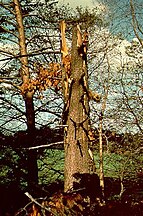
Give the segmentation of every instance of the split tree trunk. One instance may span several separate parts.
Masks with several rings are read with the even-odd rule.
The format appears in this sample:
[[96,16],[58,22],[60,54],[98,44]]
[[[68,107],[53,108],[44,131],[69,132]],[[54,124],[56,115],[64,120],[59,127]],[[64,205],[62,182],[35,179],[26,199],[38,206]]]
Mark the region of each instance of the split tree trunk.
[[64,175],[65,179],[64,184],[64,192],[73,191],[74,182],[77,180],[74,178],[74,174],[79,173],[81,174],[86,173],[91,173],[93,166],[93,162],[89,154],[89,141],[88,137],[89,117],[89,106],[88,97],[84,87],[84,85],[87,85],[87,70],[86,66],[85,61],[79,52],[79,48],[77,46],[77,26],[74,26],[73,29],[72,41],[71,62],[71,73],[70,77],[71,83],[69,88],[69,92],[68,105],[69,107],[67,119],[67,134],[65,138],[65,142],[64,146],[65,150],[65,166]]

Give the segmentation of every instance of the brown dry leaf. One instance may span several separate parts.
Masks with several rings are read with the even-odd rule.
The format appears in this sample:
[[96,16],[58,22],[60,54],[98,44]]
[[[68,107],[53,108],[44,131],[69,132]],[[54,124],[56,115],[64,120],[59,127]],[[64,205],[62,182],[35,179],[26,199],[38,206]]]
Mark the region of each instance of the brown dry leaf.
[[60,79],[55,79],[61,77],[61,72],[60,68],[61,68],[60,64],[56,63],[50,63],[47,68],[45,68],[42,66],[37,66],[36,74],[37,74],[36,78],[32,78],[25,82],[20,86],[21,94],[24,95],[29,91],[33,91],[33,94],[36,90],[40,91],[43,91],[50,87],[55,87],[58,91],[58,84],[60,83]]
[[41,216],[41,215],[38,211],[38,209],[35,205],[34,203],[32,206],[32,214],[31,212],[29,216]]

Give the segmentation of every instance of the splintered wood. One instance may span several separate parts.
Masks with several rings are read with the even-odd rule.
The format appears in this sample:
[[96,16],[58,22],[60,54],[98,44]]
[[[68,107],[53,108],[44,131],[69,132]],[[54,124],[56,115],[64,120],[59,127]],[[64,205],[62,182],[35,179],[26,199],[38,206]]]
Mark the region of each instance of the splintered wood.
[[63,54],[63,58],[64,57],[68,55],[68,49],[66,41],[65,33],[66,25],[64,20],[62,21],[61,22],[61,53]]

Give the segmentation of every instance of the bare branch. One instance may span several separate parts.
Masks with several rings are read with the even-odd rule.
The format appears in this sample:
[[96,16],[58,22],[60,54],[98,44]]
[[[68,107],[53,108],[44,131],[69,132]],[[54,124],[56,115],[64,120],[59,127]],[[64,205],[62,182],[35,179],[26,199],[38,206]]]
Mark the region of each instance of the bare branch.
[[0,3],[0,7],[1,6],[7,10],[14,15],[15,15],[15,12],[9,8],[9,7],[2,3]]
[[[13,82],[4,80],[4,78],[2,78],[1,80],[0,78],[0,83],[3,83],[11,85],[17,89],[20,90],[20,87],[14,83]],[[11,77],[11,79],[12,79],[12,78]]]
[[135,35],[139,41],[142,47],[143,47],[143,43],[142,40],[139,35],[137,31],[138,28],[139,30],[138,26],[138,22],[136,18],[134,7],[133,2],[134,1],[130,0],[131,14],[132,18],[132,22],[133,28]]
[[8,100],[2,97],[0,97],[0,101],[1,100],[5,102],[15,109],[22,114],[25,115],[25,111],[24,113],[21,109],[17,108],[19,107],[13,104]]
[[0,63],[2,61],[13,60],[11,59],[16,59],[24,57],[28,57],[29,56],[30,57],[44,54],[59,54],[62,52],[58,51],[44,51],[46,52],[36,53],[31,53],[24,55],[18,55],[11,57],[0,59]]
[[63,144],[65,143],[62,141],[58,142],[57,142],[44,145],[37,146],[26,148],[22,148],[24,149],[33,150],[34,149],[45,148],[50,147],[54,145],[58,145]]
[[16,37],[17,38],[19,37],[11,30],[9,30],[3,26],[1,26],[2,32],[4,33],[8,33]]
[[[2,55],[11,56],[13,57],[7,57],[10,58],[15,58],[17,56],[13,54],[15,53],[13,53],[9,51],[0,49],[0,53],[2,53]],[[3,61],[2,58],[0,61]]]
[[55,214],[49,209],[51,208],[48,208],[42,205],[36,200],[27,192],[25,192],[25,195],[33,202],[39,206],[43,209],[49,211],[47,212],[51,212],[54,216]]

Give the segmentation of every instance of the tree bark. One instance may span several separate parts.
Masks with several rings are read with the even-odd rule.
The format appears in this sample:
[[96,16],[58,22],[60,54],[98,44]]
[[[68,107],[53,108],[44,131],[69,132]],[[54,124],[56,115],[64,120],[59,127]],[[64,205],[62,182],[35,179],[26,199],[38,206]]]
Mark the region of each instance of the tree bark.
[[71,64],[71,75],[70,77],[71,81],[69,89],[69,99],[68,97],[69,110],[66,123],[68,127],[67,128],[67,134],[65,138],[65,142],[64,146],[65,150],[65,166],[64,175],[65,179],[64,184],[64,191],[67,192],[73,190],[74,183],[76,180],[73,174],[80,173],[80,174],[87,173],[91,173],[93,165],[89,152],[88,128],[89,126],[89,106],[87,94],[83,85],[87,85],[87,70],[85,62],[82,55],[79,53],[79,49],[77,46],[77,26],[74,26],[73,29],[72,41]]
[[99,167],[100,165],[100,176],[99,174],[100,178],[100,184],[102,191],[102,195],[104,198],[104,176],[103,161],[103,144],[102,137],[103,135],[102,131],[103,127],[102,129],[103,125],[102,127],[103,119],[103,115],[102,110],[99,117],[99,150],[100,162]]
[[[23,21],[20,3],[19,4],[19,0],[13,0],[15,10],[15,14],[16,18],[18,31],[19,37],[19,43],[20,55],[24,57],[22,57],[20,58],[21,64],[21,78],[23,82],[23,84],[28,83],[30,79],[30,76],[28,64],[27,50],[25,36]],[[34,109],[33,96],[34,92],[31,92],[27,90],[23,96],[25,103],[26,113],[27,125],[28,141],[26,145],[28,147],[29,147],[33,146],[35,137],[35,113]],[[28,180],[27,178],[29,188],[33,188],[33,185],[38,183],[38,175],[37,158],[37,154],[36,150],[28,150],[27,155],[27,162]]]

